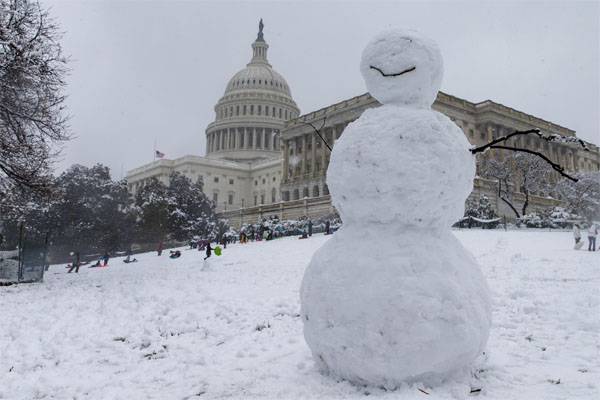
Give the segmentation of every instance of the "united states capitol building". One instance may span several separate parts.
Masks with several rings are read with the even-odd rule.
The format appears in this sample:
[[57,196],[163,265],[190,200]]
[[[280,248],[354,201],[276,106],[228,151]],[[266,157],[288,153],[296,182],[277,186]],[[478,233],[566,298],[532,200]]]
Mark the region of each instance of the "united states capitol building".
[[[170,172],[177,171],[195,181],[201,179],[204,184],[204,192],[214,201],[217,211],[235,227],[243,223],[253,223],[264,217],[274,215],[284,219],[295,219],[305,216],[313,218],[334,212],[326,182],[326,175],[330,154],[309,123],[321,128],[320,133],[332,147],[342,134],[347,124],[357,119],[365,109],[379,106],[378,102],[367,93],[303,115],[293,99],[288,82],[268,63],[267,52],[269,47],[263,36],[263,26],[261,20],[258,36],[252,44],[252,58],[245,68],[236,73],[227,83],[224,94],[215,105],[215,120],[206,127],[206,156],[188,155],[174,159],[161,159],[128,171],[126,178],[130,192],[134,194],[153,177],[168,185]],[[576,136],[574,131],[490,100],[474,103],[440,92],[432,108],[448,116],[462,129],[471,144],[479,145],[513,131],[537,128],[543,133]],[[571,171],[596,171],[600,169],[600,154],[597,146],[589,143],[590,152],[572,143],[551,143],[532,137],[521,138],[518,146],[542,152]],[[488,196],[500,214],[511,215],[497,196],[495,182],[476,177],[472,196]],[[559,204],[557,200],[545,197],[535,197],[531,202],[533,209],[550,207]],[[488,152],[484,157],[499,157],[498,153]],[[515,198],[518,204],[520,194],[516,191]]]

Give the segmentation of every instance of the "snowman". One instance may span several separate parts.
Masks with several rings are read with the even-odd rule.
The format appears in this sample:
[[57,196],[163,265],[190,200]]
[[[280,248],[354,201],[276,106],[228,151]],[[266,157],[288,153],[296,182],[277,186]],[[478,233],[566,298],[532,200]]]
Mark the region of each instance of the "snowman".
[[327,175],[332,201],[344,223],[343,227],[315,253],[305,273],[300,293],[304,335],[317,365],[323,372],[359,384],[367,384],[393,388],[404,382],[419,382],[434,385],[468,372],[474,360],[483,353],[490,329],[490,302],[487,285],[476,261],[453,235],[449,227],[463,215],[465,200],[471,191],[475,172],[475,161],[463,132],[445,116],[430,109],[441,84],[443,68],[441,53],[434,42],[413,31],[394,30],[377,35],[363,51],[360,69],[369,91],[383,106],[365,111],[359,119],[348,125],[332,152]]

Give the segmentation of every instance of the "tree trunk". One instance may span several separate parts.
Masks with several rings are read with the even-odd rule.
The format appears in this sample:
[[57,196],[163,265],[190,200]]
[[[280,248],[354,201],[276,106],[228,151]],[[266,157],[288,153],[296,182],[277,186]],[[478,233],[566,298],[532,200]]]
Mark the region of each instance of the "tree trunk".
[[517,210],[510,201],[502,196],[501,191],[502,183],[500,179],[498,181],[498,197],[508,205],[515,214],[517,218],[520,218],[519,212]]
[[529,193],[526,189],[525,191],[524,189],[525,201],[522,208],[522,215],[526,215],[526,211],[528,206],[529,200]]

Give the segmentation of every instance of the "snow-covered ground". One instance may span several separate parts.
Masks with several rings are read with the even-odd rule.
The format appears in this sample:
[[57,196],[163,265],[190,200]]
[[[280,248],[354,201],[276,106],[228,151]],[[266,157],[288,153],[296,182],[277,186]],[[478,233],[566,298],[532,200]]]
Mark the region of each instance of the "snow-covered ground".
[[469,387],[453,382],[433,389],[415,385],[391,391],[339,382],[318,374],[302,335],[298,294],[303,272],[314,251],[328,239],[321,234],[304,241],[296,238],[229,246],[221,257],[213,257],[203,270],[202,253],[186,249],[178,260],[150,253],[136,256],[140,262],[126,265],[119,259],[112,259],[108,268],[82,269],[79,274],[67,274],[64,265],[51,267],[43,284],[0,287],[0,399],[192,399],[241,398],[296,399],[348,399],[368,396],[399,399],[485,398],[490,399],[597,399],[600,395],[600,252],[574,251],[570,232],[455,230],[455,234],[479,260],[493,292],[493,322],[487,358],[471,383],[482,391],[468,396]]

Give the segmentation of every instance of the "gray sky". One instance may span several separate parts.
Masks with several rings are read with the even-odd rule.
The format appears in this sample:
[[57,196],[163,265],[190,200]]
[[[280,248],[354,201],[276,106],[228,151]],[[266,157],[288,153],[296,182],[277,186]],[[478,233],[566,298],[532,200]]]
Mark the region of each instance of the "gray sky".
[[99,162],[111,167],[114,177],[152,160],[154,144],[170,158],[191,154],[204,155],[206,125],[214,119],[214,105],[222,95],[229,78],[249,61],[259,18],[263,17],[270,64],[287,79],[302,114],[366,91],[359,69],[360,53],[370,38],[384,28],[407,27],[417,29],[437,41],[444,55],[445,73],[442,91],[475,102],[489,99],[573,129],[584,139],[599,143],[599,2],[483,2],[375,2],[209,2],[107,1],[83,2],[42,0],[65,31],[64,49],[72,58],[68,92],[72,131],[78,137],[66,145],[57,168],[61,170],[73,163],[89,165]]

